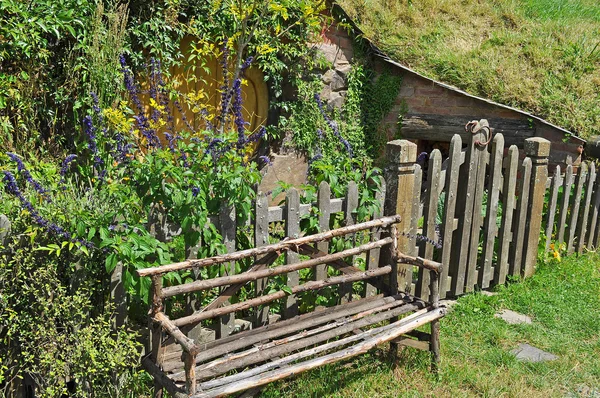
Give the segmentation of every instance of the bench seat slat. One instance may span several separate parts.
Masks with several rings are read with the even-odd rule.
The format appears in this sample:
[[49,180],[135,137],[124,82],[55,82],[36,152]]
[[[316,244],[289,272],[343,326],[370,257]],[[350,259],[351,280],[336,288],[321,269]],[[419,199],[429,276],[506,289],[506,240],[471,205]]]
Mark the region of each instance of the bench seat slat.
[[[282,367],[257,374],[255,370],[250,370],[237,374],[234,381],[209,390],[198,392],[191,397],[196,398],[210,398],[224,396],[265,384],[331,363],[337,362],[366,352],[378,345],[395,339],[403,334],[445,316],[446,310],[444,306],[426,311],[415,316],[410,316],[388,325],[366,331],[335,342],[319,346],[303,352],[304,356],[296,354],[280,359],[276,365]],[[288,366],[284,366],[305,356],[310,356],[340,346],[344,346],[355,341],[359,342],[347,348],[306,361]],[[204,382],[200,387],[206,387],[212,385]]]
[[[293,341],[256,352],[250,355],[225,361],[221,361],[217,364],[208,364],[212,366],[199,365],[196,369],[196,376],[198,380],[202,380],[219,376],[224,374],[232,370],[246,367],[270,360],[276,357],[339,337],[354,330],[374,325],[412,311],[418,310],[426,307],[426,303],[420,300],[415,300],[408,303],[401,299],[397,300],[400,305],[393,308],[389,308],[385,305],[380,306],[385,309],[380,312],[376,312],[349,322],[330,330],[314,335]],[[169,376],[176,381],[182,381],[186,378],[184,372],[179,372]],[[289,330],[289,334],[296,333],[306,328],[306,326],[302,328],[298,327]],[[239,334],[243,337],[243,332]]]

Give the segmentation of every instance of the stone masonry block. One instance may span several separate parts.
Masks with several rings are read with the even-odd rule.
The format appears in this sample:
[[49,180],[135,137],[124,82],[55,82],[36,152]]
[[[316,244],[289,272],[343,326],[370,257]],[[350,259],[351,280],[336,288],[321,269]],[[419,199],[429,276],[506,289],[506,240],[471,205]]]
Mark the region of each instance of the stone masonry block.
[[541,137],[533,137],[525,139],[524,149],[527,156],[538,157],[548,157],[550,153],[551,142],[548,140]]

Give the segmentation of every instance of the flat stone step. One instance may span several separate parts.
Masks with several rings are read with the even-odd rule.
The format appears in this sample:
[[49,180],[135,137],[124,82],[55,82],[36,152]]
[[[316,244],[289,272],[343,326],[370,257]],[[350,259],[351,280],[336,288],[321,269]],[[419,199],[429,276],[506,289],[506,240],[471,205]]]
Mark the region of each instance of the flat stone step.
[[532,362],[541,362],[554,360],[558,359],[558,356],[539,349],[535,347],[525,343],[521,343],[518,347],[510,352],[515,355],[517,359],[521,361]]
[[506,309],[499,312],[494,315],[497,318],[503,319],[505,321],[510,324],[531,324],[532,322],[531,318],[525,315]]

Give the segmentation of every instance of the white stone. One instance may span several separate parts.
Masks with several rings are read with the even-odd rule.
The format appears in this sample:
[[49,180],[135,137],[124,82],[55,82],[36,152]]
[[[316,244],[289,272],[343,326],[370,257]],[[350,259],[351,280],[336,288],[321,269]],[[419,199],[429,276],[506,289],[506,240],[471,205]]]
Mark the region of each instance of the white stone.
[[510,352],[515,355],[518,360],[529,362],[541,362],[555,360],[559,358],[556,355],[549,353],[527,344],[522,343],[515,349]]
[[500,318],[510,324],[531,324],[532,322],[531,318],[525,315],[509,310],[503,310],[493,316]]

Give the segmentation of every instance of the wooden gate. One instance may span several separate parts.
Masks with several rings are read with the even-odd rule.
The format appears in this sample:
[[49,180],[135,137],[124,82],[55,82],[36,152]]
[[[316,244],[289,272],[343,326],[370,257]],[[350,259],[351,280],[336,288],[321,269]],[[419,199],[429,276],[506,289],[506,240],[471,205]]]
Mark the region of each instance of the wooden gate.
[[[437,148],[430,154],[426,164],[418,164],[416,145],[407,141],[399,140],[388,143],[388,167],[386,171],[387,192],[385,214],[397,213],[404,217],[400,230],[403,234],[401,247],[409,253],[438,261],[448,266],[442,272],[441,296],[457,296],[475,289],[485,289],[493,285],[504,283],[508,275],[527,276],[532,275],[537,257],[545,192],[548,175],[547,167],[550,142],[536,136],[525,141],[525,159],[519,160],[519,149],[515,145],[505,148],[503,134],[493,135],[487,120],[467,124],[466,129],[472,133],[465,144],[458,134],[451,141],[448,156],[445,161]],[[399,284],[422,298],[428,298],[428,275],[411,267],[405,267],[399,271]]]

